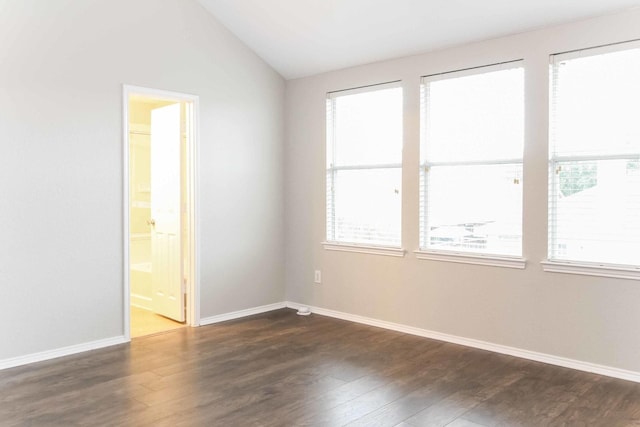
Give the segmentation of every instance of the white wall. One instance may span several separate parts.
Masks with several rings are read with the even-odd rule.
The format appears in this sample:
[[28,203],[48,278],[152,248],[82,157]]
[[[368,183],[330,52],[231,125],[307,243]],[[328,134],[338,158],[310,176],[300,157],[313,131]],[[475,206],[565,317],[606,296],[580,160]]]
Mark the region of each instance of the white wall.
[[3,231],[0,240],[0,360],[123,335],[123,247],[122,84],[129,84],[200,95],[200,169],[202,317],[283,301],[283,160],[282,143],[284,80],[192,0],[0,0],[0,222]]
[[[640,325],[640,283],[636,281],[560,274],[543,272],[539,262],[546,257],[547,202],[548,54],[627,40],[640,38],[640,10],[395,60],[377,63],[287,82],[285,147],[286,239],[286,270],[287,300],[449,334],[633,371],[640,372],[640,342],[637,338]],[[424,75],[513,60],[525,59],[526,81],[526,136],[524,184],[524,255],[528,262],[524,270],[417,260],[412,252],[418,247],[419,80]],[[394,80],[403,80],[405,103],[405,129],[403,191],[403,246],[408,252],[405,258],[327,251],[320,245],[325,233],[325,92]],[[323,284],[313,284],[313,269],[322,269]]]

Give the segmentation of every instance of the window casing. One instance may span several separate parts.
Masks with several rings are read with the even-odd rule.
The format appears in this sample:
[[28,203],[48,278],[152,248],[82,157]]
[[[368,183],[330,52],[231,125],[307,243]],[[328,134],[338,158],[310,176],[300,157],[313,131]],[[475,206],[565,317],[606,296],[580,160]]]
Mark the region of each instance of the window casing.
[[[401,198],[403,119],[403,103],[402,90],[399,81],[370,87],[329,93],[327,97],[326,223],[326,238],[328,243],[399,248],[401,244]],[[327,249],[336,249],[335,245]]]
[[[550,263],[584,264],[587,268],[591,266],[640,266],[640,43],[634,42],[601,47],[551,56],[550,75],[549,223],[548,250]],[[601,275],[612,275],[607,270]],[[585,269],[582,274],[592,274]]]
[[[520,258],[522,253],[522,202],[524,127],[524,71],[521,60],[507,63],[423,77],[421,87],[421,156],[420,179],[420,249],[419,254],[442,252],[451,255],[458,254],[474,263],[496,265],[500,264],[476,261],[484,257]],[[523,262],[517,265],[501,265],[525,268]]]

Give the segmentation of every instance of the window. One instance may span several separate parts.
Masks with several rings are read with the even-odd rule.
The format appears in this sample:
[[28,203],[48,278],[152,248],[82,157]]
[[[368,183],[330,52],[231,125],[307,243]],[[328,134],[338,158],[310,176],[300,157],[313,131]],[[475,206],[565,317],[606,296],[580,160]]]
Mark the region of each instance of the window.
[[401,237],[401,192],[403,125],[403,107],[402,90],[398,82],[365,88],[329,93],[327,100],[327,239],[328,243],[342,243],[369,246],[400,247]]
[[640,43],[614,45],[551,56],[549,194],[549,261],[554,262],[640,266]]
[[[421,134],[420,249],[419,254],[443,252],[451,254],[505,257],[520,257],[522,252],[522,179],[524,135],[524,72],[521,61],[423,77],[421,87]],[[523,262],[507,266],[524,268]]]

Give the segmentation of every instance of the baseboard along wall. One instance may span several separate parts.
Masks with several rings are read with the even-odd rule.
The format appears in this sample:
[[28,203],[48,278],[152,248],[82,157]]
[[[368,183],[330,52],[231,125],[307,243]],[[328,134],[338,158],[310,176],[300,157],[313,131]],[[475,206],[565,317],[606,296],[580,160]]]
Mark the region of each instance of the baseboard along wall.
[[465,346],[494,352],[530,360],[611,377],[640,383],[640,372],[631,371],[552,355],[492,343],[438,332],[380,320],[338,311],[291,302],[286,302],[287,307],[297,309],[304,306],[309,307],[312,313],[382,328]]
[[123,335],[115,337],[99,340],[89,342],[46,351],[0,360],[0,370],[2,370],[24,365],[48,360],[84,352],[120,344],[128,342]]
[[[129,341],[123,336],[119,336],[111,338],[93,341],[61,348],[0,360],[0,370],[2,370],[71,355],[115,345],[127,343]],[[270,304],[204,318],[200,319],[200,326],[217,323],[240,318],[284,308],[286,307],[285,301],[277,303]]]
[[279,309],[286,308],[287,306],[285,302],[280,302],[278,303],[270,304],[247,309],[240,310],[232,312],[204,318],[200,319],[200,326],[208,325],[236,319],[262,313]]
[[[289,301],[285,301],[203,318],[200,321],[200,326],[208,325],[241,318],[284,308],[298,309],[302,307],[309,307],[312,313],[381,328],[437,340],[512,356],[549,364],[578,370],[640,383],[640,372],[631,371],[527,350],[492,343],[428,330],[323,308],[311,306]],[[111,338],[55,349],[7,359],[0,360],[0,370],[38,362],[128,342],[123,335]]]

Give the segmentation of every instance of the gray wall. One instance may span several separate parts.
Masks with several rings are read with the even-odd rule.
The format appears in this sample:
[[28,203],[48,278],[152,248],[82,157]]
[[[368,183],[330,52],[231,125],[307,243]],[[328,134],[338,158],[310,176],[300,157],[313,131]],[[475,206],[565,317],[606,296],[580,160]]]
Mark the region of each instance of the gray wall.
[[200,165],[202,318],[284,300],[283,214],[283,79],[193,0],[0,0],[0,222],[3,231],[0,241],[0,360],[123,335],[123,248],[122,83],[200,95]]
[[[640,323],[640,282],[543,272],[540,263],[546,256],[547,204],[547,135],[549,54],[626,40],[640,38],[640,11],[635,11],[390,61],[382,62],[287,82],[286,105],[285,187],[286,199],[286,271],[287,299],[296,302],[478,340],[640,372],[640,341],[636,338]],[[507,61],[524,58],[526,77],[526,143],[524,165],[524,257],[529,261],[525,270],[417,260],[412,251],[418,247],[419,77],[424,75]],[[323,250],[321,243],[325,237],[325,92],[400,79],[403,80],[405,100],[405,138],[403,158],[403,246],[409,253],[403,258]],[[313,269],[322,269],[323,284],[313,284]]]

